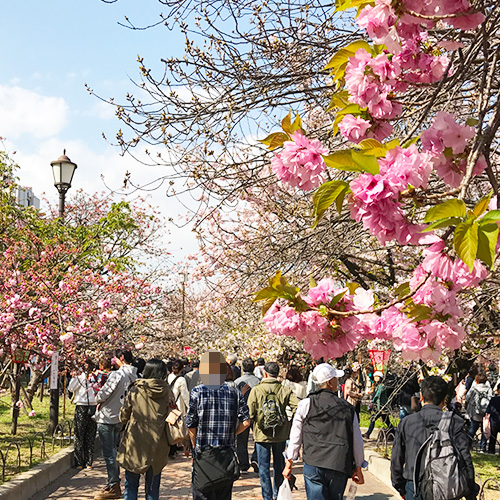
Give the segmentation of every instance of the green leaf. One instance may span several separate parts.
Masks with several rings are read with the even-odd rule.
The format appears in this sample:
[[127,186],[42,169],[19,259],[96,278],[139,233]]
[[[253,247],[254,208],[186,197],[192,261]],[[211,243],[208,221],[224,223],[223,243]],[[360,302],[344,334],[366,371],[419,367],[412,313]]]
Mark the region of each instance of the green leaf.
[[334,296],[331,300],[329,304],[330,309],[331,308],[335,307],[338,303],[345,295],[347,292],[347,290],[344,291]]
[[407,295],[411,292],[409,284],[409,282],[406,282],[399,285],[394,292],[397,298],[401,298],[406,296]]
[[360,172],[368,172],[374,175],[379,172],[379,166],[376,157],[360,151],[357,151],[350,149],[338,151],[323,157],[325,163],[328,167],[338,169],[338,170]]
[[477,257],[483,261],[488,267],[492,268],[495,260],[495,250],[498,239],[499,229],[496,223],[491,223],[489,224],[479,225],[478,230],[478,242]]
[[465,217],[467,209],[465,203],[461,200],[456,199],[452,199],[445,202],[441,204],[431,208],[427,212],[424,221],[426,223],[451,217]]
[[355,291],[361,286],[357,283],[353,282],[349,282],[345,284],[348,289],[350,295],[354,295]]
[[277,296],[276,298],[272,298],[266,299],[262,306],[262,316],[263,318],[269,309],[270,309],[277,299]]
[[310,288],[313,288],[317,286],[317,285],[313,277],[310,277]]
[[359,40],[352,43],[336,52],[325,67],[324,69],[333,69],[332,74],[338,68],[342,65],[348,62],[349,58],[355,54],[357,50],[361,49],[365,49],[368,53],[372,53],[372,48],[365,40]]
[[286,117],[282,120],[282,129],[289,135],[293,133],[291,119],[291,110]]
[[442,219],[434,222],[428,226],[423,230],[420,232],[428,232],[433,230],[451,226],[455,226],[462,222],[462,218],[454,217],[447,217],[449,218]]
[[472,272],[474,262],[478,248],[478,223],[475,221],[470,221],[466,222],[463,222],[456,226],[454,237],[454,244],[455,250],[458,256],[469,268],[470,272]]
[[343,108],[349,105],[350,104],[348,100],[349,94],[347,90],[343,90],[341,91],[336,93],[332,95],[329,105],[326,111],[330,111],[336,108]]
[[402,147],[406,149],[407,148],[408,148],[413,144],[414,144],[420,139],[420,135],[413,137],[406,141],[405,142]]
[[488,207],[491,197],[493,194],[493,190],[491,190],[490,193],[479,201],[473,210],[472,214],[477,218],[478,217],[484,213]]
[[492,222],[496,222],[500,220],[500,210],[492,210],[488,212],[478,221],[480,225],[485,224],[491,223]]
[[376,157],[372,155],[362,152],[358,152],[354,150],[351,151],[353,160],[362,170],[372,174],[375,175],[379,173],[379,165]]
[[279,297],[279,292],[276,290],[270,287],[266,287],[258,291],[255,295],[253,299],[254,302],[265,300],[272,298],[276,299],[277,298]]
[[303,125],[300,117],[297,111],[296,116],[291,126],[292,133],[298,130],[302,130],[303,129]]
[[363,150],[364,154],[375,156],[376,158],[383,157],[387,154],[387,149],[378,141],[374,139],[365,139],[357,145]]
[[290,140],[290,137],[286,134],[282,132],[276,132],[271,134],[264,139],[259,141],[268,147],[270,151],[277,148],[283,146],[284,142]]
[[429,307],[422,304],[415,304],[410,310],[408,314],[409,318],[416,322],[422,321],[430,318],[433,310]]
[[479,120],[471,117],[466,120],[466,125],[473,127],[477,125],[479,122]]
[[325,212],[339,196],[345,196],[345,194],[349,188],[349,184],[347,182],[340,180],[333,181],[329,181],[321,185],[316,191],[313,196],[313,204],[314,208],[313,215],[315,219],[313,226],[314,228],[319,223]]
[[350,149],[333,152],[329,155],[324,155],[323,159],[328,167],[333,168],[340,170],[347,171],[361,172],[362,170],[358,164],[353,160],[352,156],[352,152]]

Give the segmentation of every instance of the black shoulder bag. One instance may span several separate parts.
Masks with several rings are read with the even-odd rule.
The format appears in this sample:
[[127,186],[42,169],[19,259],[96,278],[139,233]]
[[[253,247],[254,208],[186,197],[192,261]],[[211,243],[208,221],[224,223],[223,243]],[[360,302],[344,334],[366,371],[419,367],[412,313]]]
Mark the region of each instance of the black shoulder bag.
[[[240,470],[237,456],[233,448],[229,447],[211,447],[193,455],[193,482],[197,489],[204,494],[228,486],[236,481],[240,476]],[[236,432],[236,426],[238,411],[238,396],[236,388],[234,389],[235,397],[235,405],[234,432]]]

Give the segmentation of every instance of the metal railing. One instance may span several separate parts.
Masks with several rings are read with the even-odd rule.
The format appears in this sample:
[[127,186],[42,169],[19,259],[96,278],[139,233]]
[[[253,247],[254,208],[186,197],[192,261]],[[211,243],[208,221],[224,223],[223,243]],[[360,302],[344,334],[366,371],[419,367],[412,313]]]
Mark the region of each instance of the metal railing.
[[1,478],[2,482],[6,482],[6,477],[10,477],[20,473],[23,467],[30,468],[36,463],[43,461],[49,457],[47,450],[47,443],[51,443],[53,455],[57,443],[60,448],[68,446],[73,442],[73,421],[66,420],[58,424],[53,433],[48,432],[37,432],[31,435],[21,438],[17,438],[13,440],[0,450],[0,457],[2,469]]

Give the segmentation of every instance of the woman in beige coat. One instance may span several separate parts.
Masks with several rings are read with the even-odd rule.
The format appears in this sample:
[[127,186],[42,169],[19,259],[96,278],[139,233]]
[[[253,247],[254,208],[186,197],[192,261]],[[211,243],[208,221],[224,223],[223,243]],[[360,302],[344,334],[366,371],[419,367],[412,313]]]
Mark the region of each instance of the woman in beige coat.
[[151,359],[146,363],[142,379],[138,379],[130,389],[120,413],[120,420],[125,426],[118,453],[117,460],[125,470],[125,483],[124,500],[137,500],[140,476],[145,473],[145,480],[146,500],[159,500],[159,492],[161,471],[167,463],[169,450],[165,426],[165,419],[170,411],[175,405],[175,399],[166,380],[167,370],[165,363],[158,359]]

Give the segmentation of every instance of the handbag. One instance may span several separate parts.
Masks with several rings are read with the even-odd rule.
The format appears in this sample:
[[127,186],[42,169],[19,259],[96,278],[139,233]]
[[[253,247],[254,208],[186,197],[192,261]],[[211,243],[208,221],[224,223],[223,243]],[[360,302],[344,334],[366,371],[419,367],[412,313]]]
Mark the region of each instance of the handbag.
[[172,409],[168,415],[166,419],[166,431],[168,444],[171,446],[182,442],[189,437],[189,433],[183,417],[181,411],[177,409]]
[[240,472],[238,460],[235,451],[230,447],[225,448],[210,448],[203,450],[195,455],[193,461],[193,481],[197,489],[203,493],[207,493],[213,490],[222,488],[231,484],[240,477]]

